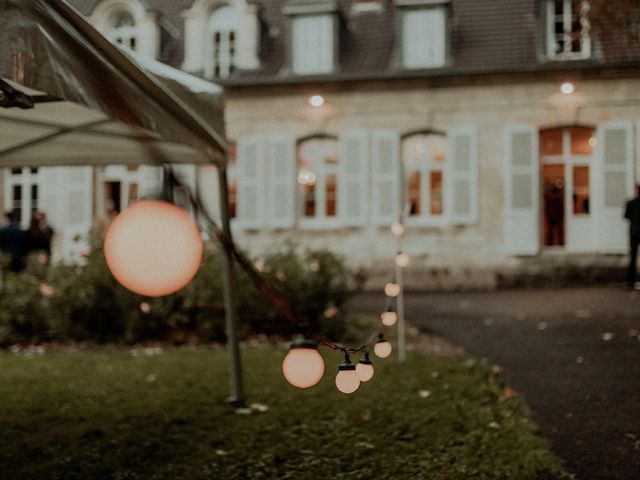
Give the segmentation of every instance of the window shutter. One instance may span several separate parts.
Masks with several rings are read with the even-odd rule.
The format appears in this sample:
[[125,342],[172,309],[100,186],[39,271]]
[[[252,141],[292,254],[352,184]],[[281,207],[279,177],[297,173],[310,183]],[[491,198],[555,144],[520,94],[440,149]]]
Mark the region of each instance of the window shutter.
[[465,225],[476,223],[479,217],[479,192],[477,131],[472,127],[454,128],[448,134],[448,161],[449,167],[445,173],[447,177],[445,180],[447,188],[447,203],[445,207],[449,214],[452,224]]
[[269,178],[267,203],[269,226],[273,228],[293,228],[295,220],[295,199],[296,177],[296,156],[294,140],[286,136],[275,136],[270,138],[268,148],[268,174]]
[[633,196],[633,151],[632,124],[627,121],[609,121],[598,128],[598,139],[597,146],[598,150],[596,172],[594,179],[598,179],[599,185],[595,185],[597,194],[594,199],[596,203],[595,213],[597,219],[598,245],[600,250],[611,253],[624,253],[628,247],[628,225],[622,214],[626,201]]
[[340,162],[341,167],[338,193],[338,213],[344,226],[362,226],[366,224],[368,211],[369,160],[368,135],[365,131],[348,132],[340,138],[341,157]]
[[47,221],[57,231],[63,227],[65,221],[60,204],[60,190],[59,181],[60,167],[42,167],[39,171],[40,180],[39,181],[39,210],[43,211],[47,216]]
[[162,168],[153,166],[143,165],[139,167],[139,193],[138,197],[141,199],[146,198],[154,198],[160,195],[162,188]]
[[399,157],[400,144],[397,132],[379,130],[372,132],[371,168],[372,186],[371,194],[373,219],[377,226],[389,226],[396,220],[400,211],[401,198],[400,177],[401,167]]
[[443,8],[426,8],[428,9],[412,10],[406,11],[403,15],[403,64],[407,68],[442,67],[445,62],[445,12]]
[[220,210],[218,168],[212,165],[207,165],[199,168],[197,176],[198,192],[200,196],[203,206],[206,211],[215,221],[219,221],[221,217]]
[[[62,254],[66,262],[83,263],[83,258],[80,254],[89,250],[89,234],[92,224],[92,210],[93,200],[92,196],[93,172],[92,167],[60,167],[58,174],[59,198],[58,207],[62,209],[61,214],[58,218],[62,220],[62,225],[58,225],[62,234]],[[56,225],[51,225],[56,230]]]
[[333,64],[334,20],[332,15],[311,15],[309,16],[297,16],[292,19],[292,34],[291,38],[292,56],[292,69],[296,74],[328,73],[333,70]]
[[239,138],[238,145],[237,170],[238,174],[237,183],[238,187],[237,191],[238,227],[249,229],[257,229],[264,225],[266,212],[265,203],[266,197],[265,193],[266,173],[264,141],[261,137],[255,136]]
[[536,128],[528,125],[515,124],[507,127],[505,143],[506,158],[505,163],[505,189],[504,212],[505,247],[508,252],[517,255],[534,255],[538,253],[540,245],[539,174],[538,145],[538,132]]

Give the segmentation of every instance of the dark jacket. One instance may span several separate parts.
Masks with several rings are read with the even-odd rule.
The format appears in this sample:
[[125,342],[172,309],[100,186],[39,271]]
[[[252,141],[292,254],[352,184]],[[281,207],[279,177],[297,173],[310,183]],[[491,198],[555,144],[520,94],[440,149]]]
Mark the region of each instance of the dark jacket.
[[12,223],[4,227],[0,228],[0,248],[6,253],[10,255],[11,259],[10,268],[14,271],[19,271],[25,268],[25,258],[29,250],[29,238],[27,232],[21,229],[19,224],[15,223]]
[[630,236],[636,238],[640,237],[640,197],[636,197],[626,203],[624,217],[630,221]]

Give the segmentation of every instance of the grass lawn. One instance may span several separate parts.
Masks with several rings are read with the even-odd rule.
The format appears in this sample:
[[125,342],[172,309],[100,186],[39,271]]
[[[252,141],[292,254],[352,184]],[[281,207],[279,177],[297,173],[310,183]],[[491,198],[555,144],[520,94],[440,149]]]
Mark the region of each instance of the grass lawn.
[[124,348],[35,355],[0,353],[0,479],[84,479],[257,479],[266,478],[319,479],[556,479],[569,478],[525,416],[525,408],[519,398],[504,394],[502,383],[490,374],[489,367],[468,358],[437,358],[413,354],[402,367],[393,359],[374,362],[376,376],[351,396],[338,393],[334,386],[334,372],[342,358],[334,352],[326,353],[327,369],[322,383],[304,392],[287,385],[279,370],[285,351],[274,347],[243,350],[248,400],[268,406],[268,411],[240,415],[222,401],[228,394],[226,352],[221,349],[169,349],[158,355],[134,355]]

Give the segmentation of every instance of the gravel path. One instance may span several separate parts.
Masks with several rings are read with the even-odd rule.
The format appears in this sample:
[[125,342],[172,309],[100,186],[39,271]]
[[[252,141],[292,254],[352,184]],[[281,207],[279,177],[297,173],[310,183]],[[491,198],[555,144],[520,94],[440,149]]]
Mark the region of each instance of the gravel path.
[[[517,290],[447,294],[415,293],[405,295],[407,320],[464,348],[469,354],[484,358],[503,367],[505,380],[525,397],[542,432],[552,443],[553,448],[579,480],[604,479],[640,480],[640,293],[623,291],[619,286],[592,288]],[[354,301],[355,311],[375,313],[381,304],[381,294],[364,294]]]

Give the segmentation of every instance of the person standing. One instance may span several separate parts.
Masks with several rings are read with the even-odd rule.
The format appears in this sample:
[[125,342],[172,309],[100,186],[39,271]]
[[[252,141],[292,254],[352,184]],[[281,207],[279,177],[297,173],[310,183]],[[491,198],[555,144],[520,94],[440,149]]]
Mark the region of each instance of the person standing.
[[640,183],[636,187],[636,197],[626,203],[625,208],[624,216],[629,222],[629,243],[630,249],[629,264],[627,272],[627,286],[631,289],[640,289],[640,284],[636,283],[637,273],[637,267],[636,265],[638,250],[640,243]]
[[52,228],[48,225],[46,215],[42,211],[37,210],[33,212],[29,228],[27,231],[30,243],[29,250],[32,251],[43,251],[46,257],[41,263],[49,264],[51,256],[51,244],[54,232]]
[[29,249],[29,237],[26,231],[21,229],[19,221],[19,211],[15,209],[5,214],[10,224],[0,228],[0,249],[10,255],[10,259],[9,268],[14,272],[20,272],[25,269],[26,265],[25,259]]

